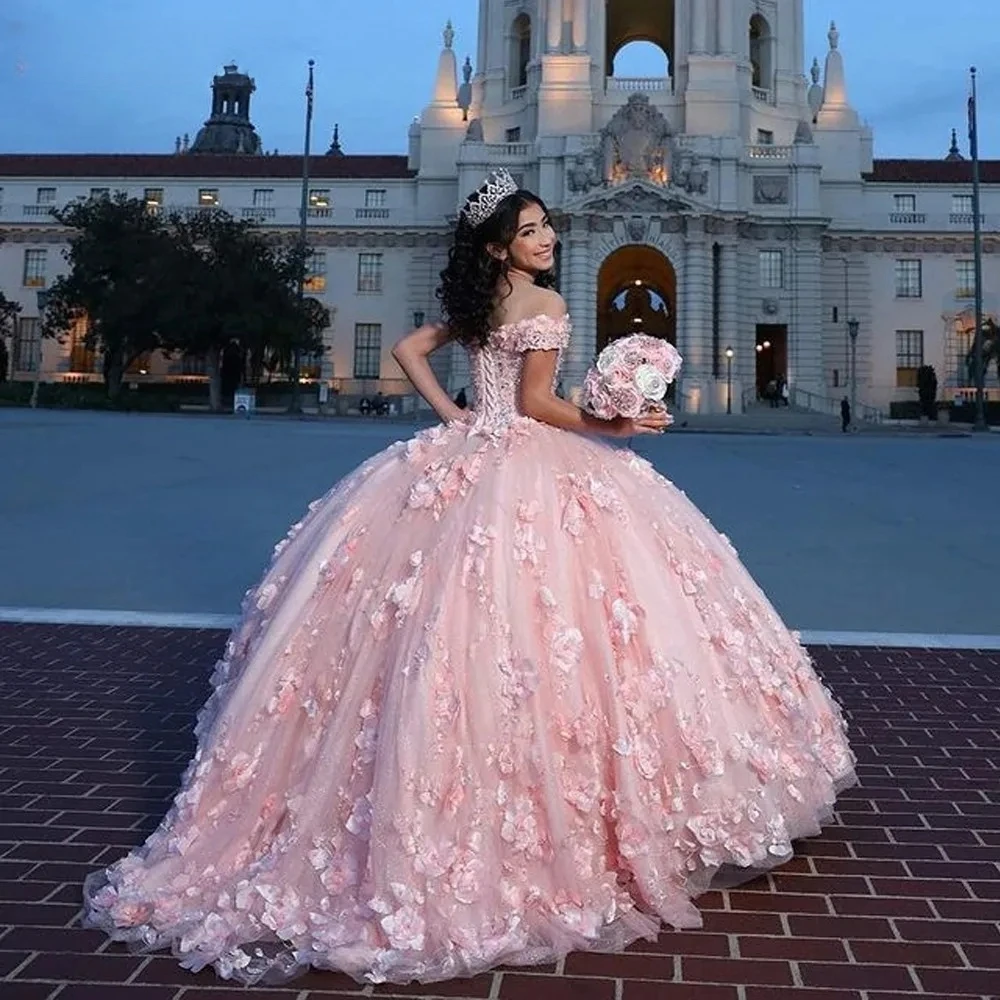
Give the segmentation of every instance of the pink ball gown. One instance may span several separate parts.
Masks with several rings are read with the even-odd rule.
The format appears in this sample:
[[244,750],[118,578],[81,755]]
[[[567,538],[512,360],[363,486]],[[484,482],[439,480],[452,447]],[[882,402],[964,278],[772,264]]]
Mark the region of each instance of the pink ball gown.
[[693,899],[718,876],[750,876],[790,858],[793,839],[814,834],[831,814],[836,793],[856,780],[843,718],[794,634],[786,629],[727,541],[679,491],[636,454],[532,420],[518,413],[518,383],[525,350],[565,348],[570,322],[543,317],[499,328],[471,357],[478,402],[469,422],[434,427],[375,456],[321,498],[278,546],[219,662],[196,731],[199,745],[168,815],[143,846],[85,883],[85,922],[142,951],[169,947],[191,971],[212,964],[222,976],[252,982],[281,980],[314,967],[340,970],[363,982],[431,981],[477,973],[499,964],[541,964],[574,950],[620,950],[638,937],[701,924]]

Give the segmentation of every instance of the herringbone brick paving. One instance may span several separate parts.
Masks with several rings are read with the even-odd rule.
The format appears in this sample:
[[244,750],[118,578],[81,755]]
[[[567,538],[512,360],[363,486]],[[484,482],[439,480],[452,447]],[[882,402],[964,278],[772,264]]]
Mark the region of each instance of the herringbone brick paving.
[[80,884],[86,873],[117,858],[151,832],[165,810],[190,751],[193,716],[207,694],[207,677],[225,636],[217,631],[0,625],[0,991],[1,1000],[306,1000],[353,996],[514,1000],[871,1000],[1000,997],[1000,654],[969,651],[815,649],[819,670],[849,711],[862,785],[843,795],[835,825],[798,847],[797,857],[778,871],[739,889],[708,894],[699,901],[706,925],[696,933],[664,932],[655,944],[639,943],[623,955],[574,954],[557,967],[506,971],[429,987],[361,987],[346,977],[317,972],[280,988],[238,989],[207,972],[192,977],[167,956],[138,957],[79,927]]

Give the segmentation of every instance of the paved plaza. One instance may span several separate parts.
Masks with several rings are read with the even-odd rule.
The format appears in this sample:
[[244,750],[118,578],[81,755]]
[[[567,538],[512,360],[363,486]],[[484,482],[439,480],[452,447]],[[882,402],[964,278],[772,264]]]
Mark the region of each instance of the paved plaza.
[[[192,724],[226,634],[220,627],[159,628],[120,624],[170,618],[196,625],[229,620],[278,539],[309,503],[361,459],[412,430],[403,424],[0,411],[0,654],[0,999],[5,1000],[302,1000],[357,996],[513,1000],[888,1000],[1000,997],[1000,655],[995,594],[999,535],[1000,439],[864,435],[772,436],[674,433],[641,444],[640,450],[692,497],[730,537],[789,623],[809,631],[818,669],[848,713],[862,784],[842,796],[834,825],[797,847],[796,859],[765,878],[699,899],[705,928],[638,943],[623,956],[573,955],[553,967],[513,970],[427,987],[364,987],[333,973],[313,973],[284,987],[237,989],[206,972],[192,977],[167,955],[137,956],[78,926],[82,877],[142,842],[163,815],[193,747]],[[981,639],[981,649],[926,647],[956,644],[962,636]],[[104,614],[117,625],[81,625]]]
[[[0,608],[89,609],[229,616],[258,576],[274,545],[310,502],[366,457],[414,430],[409,425],[376,421],[133,415],[0,409]],[[734,542],[745,562],[792,627],[816,631],[989,634],[1000,632],[996,608],[996,570],[1000,556],[1000,437],[918,437],[911,435],[732,435],[677,432],[639,442],[638,448],[687,493]]]

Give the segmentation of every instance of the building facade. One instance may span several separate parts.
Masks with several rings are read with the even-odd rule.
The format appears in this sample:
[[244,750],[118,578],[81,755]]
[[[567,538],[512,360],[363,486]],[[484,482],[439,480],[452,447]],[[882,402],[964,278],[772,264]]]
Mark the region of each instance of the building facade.
[[[798,404],[831,410],[855,380],[858,401],[883,413],[893,401],[916,399],[916,369],[934,365],[943,399],[971,392],[966,360],[972,338],[972,171],[955,142],[940,160],[876,160],[872,134],[849,101],[844,56],[833,24],[824,60],[805,71],[803,0],[675,0],[654,5],[637,0],[480,0],[475,63],[457,64],[452,27],[446,28],[430,102],[410,127],[406,156],[345,156],[335,135],[328,153],[310,158],[307,231],[315,254],[307,288],[332,310],[327,352],[311,374],[346,391],[359,386],[404,391],[389,351],[397,336],[436,313],[435,289],[457,208],[488,171],[502,165],[548,202],[561,235],[560,284],[575,324],[563,382],[578,385],[595,354],[608,340],[635,329],[670,338],[686,358],[676,404],[693,413],[747,405],[777,376],[786,378]],[[146,200],[152,210],[204,211],[221,208],[271,229],[294,231],[299,223],[302,158],[266,154],[250,119],[252,80],[232,65],[214,80],[212,114],[192,144],[180,139],[169,155],[0,155],[0,288],[23,307],[10,350],[14,378],[32,378],[37,364],[38,291],[60,273],[65,235],[48,211],[75,198],[122,190]],[[985,311],[995,316],[994,288],[999,277],[1000,161],[982,162]],[[41,378],[96,379],[93,362],[72,335],[41,350]],[[660,46],[668,69],[659,77],[628,78],[615,74],[616,56],[636,39]],[[198,359],[144,358],[132,378],[199,378]],[[469,381],[463,355],[456,347],[436,360],[438,372],[453,393]],[[1000,398],[995,370],[986,380],[991,395]],[[849,320],[857,320],[857,341],[849,337]]]

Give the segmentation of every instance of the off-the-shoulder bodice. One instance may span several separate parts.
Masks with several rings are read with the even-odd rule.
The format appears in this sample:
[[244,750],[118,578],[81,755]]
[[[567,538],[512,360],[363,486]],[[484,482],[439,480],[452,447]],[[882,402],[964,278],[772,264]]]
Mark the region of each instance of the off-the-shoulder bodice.
[[525,353],[535,350],[555,350],[559,352],[556,368],[557,375],[563,349],[568,344],[571,327],[568,315],[558,318],[540,315],[500,326],[492,332],[486,346],[470,350],[470,365],[475,395],[475,422],[482,426],[504,426],[522,414],[519,408],[519,392]]

